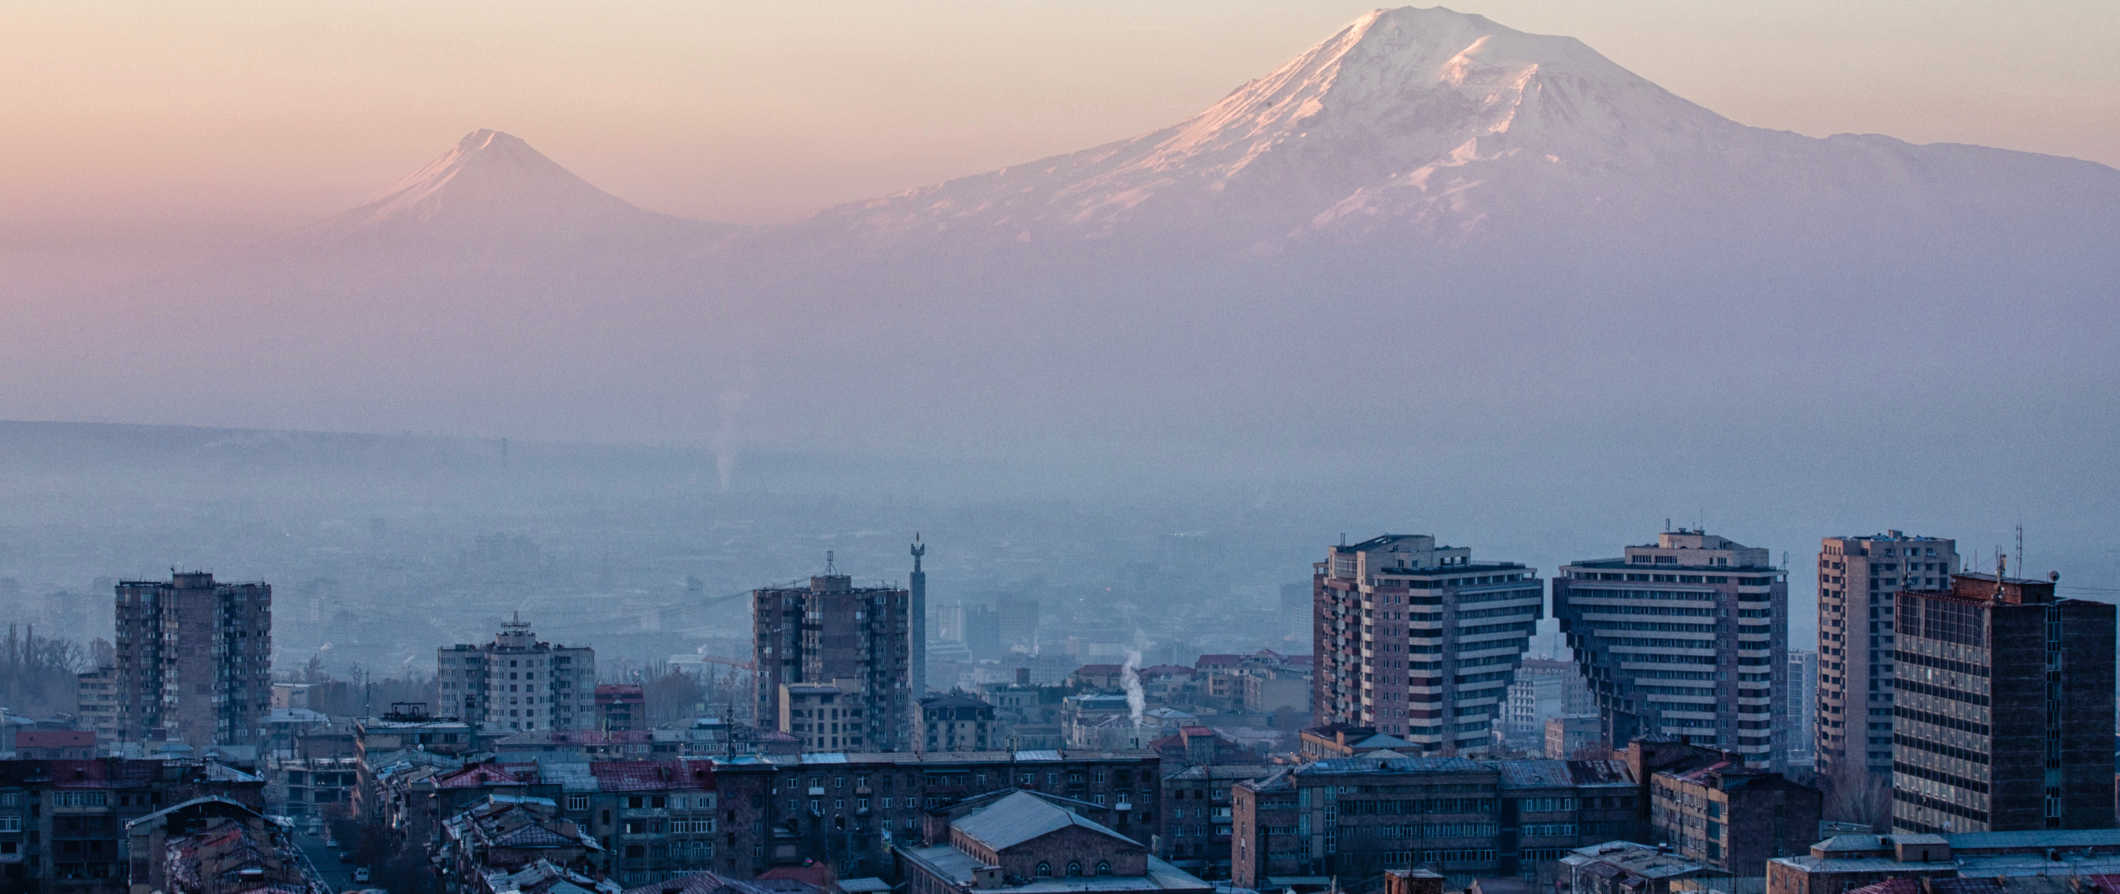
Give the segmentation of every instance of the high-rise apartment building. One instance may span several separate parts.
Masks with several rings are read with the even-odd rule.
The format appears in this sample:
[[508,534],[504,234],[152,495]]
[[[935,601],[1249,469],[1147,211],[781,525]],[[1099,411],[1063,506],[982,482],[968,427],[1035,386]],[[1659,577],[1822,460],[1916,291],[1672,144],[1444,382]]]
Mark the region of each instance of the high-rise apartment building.
[[1899,590],[1942,590],[1958,567],[1954,541],[1888,530],[1872,537],[1824,537],[1818,557],[1818,684],[1815,702],[1815,764],[1818,772],[1838,785],[1860,785],[1867,781],[1890,782],[1893,757],[1893,670],[1895,595]]
[[1368,727],[1412,742],[1422,754],[1464,754],[1488,751],[1510,687],[1543,610],[1543,592],[1535,570],[1517,563],[1473,563],[1470,548],[1438,546],[1431,535],[1385,535],[1355,544],[1330,547],[1327,559],[1313,566],[1313,712],[1316,725],[1345,724]]
[[1554,613],[1597,702],[1608,740],[1617,744],[1642,736],[1679,738],[1737,753],[1750,763],[1777,768],[1785,766],[1787,731],[1778,714],[1787,699],[1786,575],[1771,564],[1768,552],[1695,529],[1663,532],[1654,544],[1625,547],[1622,557],[1582,561],[1564,567],[1552,583]]
[[530,624],[517,617],[507,621],[493,641],[483,645],[459,644],[437,649],[437,680],[440,714],[475,724],[484,731],[584,730],[597,728],[596,677],[594,650],[586,647],[566,647],[538,640]]
[[2115,777],[2112,760],[2115,713],[2115,605],[2056,597],[2053,581],[2011,579],[1995,574],[1956,574],[1947,589],[1898,593],[1894,664],[1893,829],[1903,833],[1944,833],[2113,827],[2115,821]]
[[783,689],[799,684],[836,686],[841,694],[832,700],[834,723],[859,722],[859,728],[833,734],[862,744],[868,750],[889,752],[911,748],[912,709],[908,590],[891,587],[854,588],[850,575],[827,574],[810,578],[807,586],[758,589],[753,594],[755,697],[761,725],[776,723],[791,692],[803,704],[822,704],[822,695],[810,687],[783,693]]
[[1788,681],[1784,714],[1791,726],[1788,738],[1788,762],[1793,767],[1814,767],[1820,661],[1817,651],[1792,649],[1788,653]]
[[260,723],[271,707],[271,586],[264,583],[218,584],[209,572],[173,573],[171,581],[125,581],[115,587],[117,730],[127,740],[171,740],[196,745],[254,743],[260,736]]

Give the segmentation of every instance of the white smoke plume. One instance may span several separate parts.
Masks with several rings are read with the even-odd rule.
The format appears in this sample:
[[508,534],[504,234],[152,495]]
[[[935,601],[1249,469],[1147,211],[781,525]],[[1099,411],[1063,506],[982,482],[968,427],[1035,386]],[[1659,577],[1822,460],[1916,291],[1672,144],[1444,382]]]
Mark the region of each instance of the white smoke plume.
[[1145,707],[1145,695],[1138,672],[1141,656],[1138,650],[1128,650],[1122,670],[1122,685],[1125,691],[1132,723],[1137,731],[1142,723]]
[[755,377],[751,364],[745,363],[739,368],[739,383],[724,387],[718,395],[720,423],[713,440],[716,471],[721,492],[727,493],[731,486],[739,448],[740,416],[750,397],[750,387]]

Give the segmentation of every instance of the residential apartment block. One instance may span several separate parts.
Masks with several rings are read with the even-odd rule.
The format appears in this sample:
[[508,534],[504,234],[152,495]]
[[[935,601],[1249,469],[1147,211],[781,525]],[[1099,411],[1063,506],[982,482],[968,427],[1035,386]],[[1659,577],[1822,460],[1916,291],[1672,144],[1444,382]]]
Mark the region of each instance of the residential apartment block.
[[2109,603],[2056,598],[2054,581],[2011,579],[1998,574],[1955,574],[1945,590],[1898,593],[1894,665],[1893,827],[1895,832],[1932,833],[2105,828],[2115,825],[2115,606]]
[[1943,590],[1959,564],[1953,540],[1886,531],[1869,537],[1824,537],[1818,557],[1818,684],[1815,701],[1815,767],[1822,776],[1856,786],[1869,779],[1890,783],[1893,757],[1893,673],[1895,594],[1903,590]]
[[470,722],[486,732],[593,729],[597,723],[595,654],[592,648],[561,646],[538,640],[529,623],[517,617],[510,619],[492,642],[483,645],[459,644],[437,649],[437,684],[440,714]]
[[1550,718],[1595,712],[1595,704],[1578,668],[1572,661],[1545,659],[1526,659],[1519,669],[1515,680],[1508,689],[1502,722],[1498,731],[1502,743],[1511,750],[1535,755],[1543,752],[1546,723]]
[[918,750],[929,752],[971,751],[989,751],[994,749],[995,707],[976,696],[954,690],[947,693],[934,694],[921,699],[916,706],[915,723]]
[[[839,690],[831,705],[840,715],[836,722],[857,724],[834,734],[854,750],[899,751],[912,746],[912,692],[908,590],[891,587],[856,588],[848,575],[828,574],[810,578],[807,586],[759,589],[753,592],[755,695],[761,725],[781,717],[788,687],[829,685]],[[823,694],[804,689],[795,703],[822,710]]]
[[1622,557],[1582,561],[1564,567],[1552,584],[1554,613],[1597,702],[1609,742],[1619,743],[1643,736],[1679,738],[1736,752],[1755,764],[1780,768],[1787,762],[1787,725],[1777,714],[1787,698],[1786,573],[1772,565],[1767,549],[1748,547],[1702,530],[1662,532],[1654,544],[1626,547]]
[[1678,855],[1741,878],[1764,878],[1768,859],[1803,853],[1817,837],[1823,804],[1823,792],[1772,772],[1747,766],[1734,756],[1702,767],[1655,772],[1650,778],[1650,833],[1653,841],[1670,845]]
[[115,585],[116,737],[127,741],[170,740],[198,746],[217,744],[253,744],[260,736],[261,719],[270,711],[271,673],[272,587],[266,583],[219,584],[209,572],[173,573],[171,581],[125,581]]
[[[125,890],[131,870],[125,851],[127,824],[157,811],[206,796],[216,796],[255,810],[263,808],[264,779],[216,764],[194,761],[102,758],[89,760],[0,760],[0,891],[101,892]],[[154,860],[157,854],[145,854],[142,861]]]
[[1315,725],[1347,724],[1367,727],[1412,742],[1412,750],[1425,754],[1470,754],[1490,751],[1507,694],[1544,607],[1543,593],[1535,569],[1507,562],[1474,563],[1468,548],[1440,546],[1428,535],[1385,535],[1355,544],[1330,547],[1327,559],[1314,565],[1312,710]]

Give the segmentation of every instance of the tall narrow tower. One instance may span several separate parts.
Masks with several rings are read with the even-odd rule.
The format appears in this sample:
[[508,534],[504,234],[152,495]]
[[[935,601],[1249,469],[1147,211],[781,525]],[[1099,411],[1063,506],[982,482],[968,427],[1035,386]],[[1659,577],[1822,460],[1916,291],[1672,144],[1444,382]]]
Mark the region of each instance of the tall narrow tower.
[[925,643],[925,574],[922,568],[922,559],[927,549],[917,532],[909,551],[915,563],[909,577],[910,621],[909,628],[912,695],[916,700],[929,692]]

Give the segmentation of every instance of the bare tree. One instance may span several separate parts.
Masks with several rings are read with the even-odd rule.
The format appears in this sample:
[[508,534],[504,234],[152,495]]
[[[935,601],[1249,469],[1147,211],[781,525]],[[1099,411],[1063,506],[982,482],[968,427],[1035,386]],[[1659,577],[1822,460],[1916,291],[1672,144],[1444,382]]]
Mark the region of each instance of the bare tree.
[[32,628],[9,624],[4,642],[0,642],[0,705],[29,714],[69,713],[78,711],[78,673],[86,668],[87,651],[77,641],[38,636]]
[[689,720],[701,716],[708,691],[701,681],[681,669],[668,665],[664,665],[652,672],[644,675],[643,690],[646,719],[652,725]]
[[1891,814],[1892,790],[1886,776],[1869,772],[1859,761],[1841,761],[1819,779],[1826,792],[1823,811],[1824,818],[1829,821],[1860,823],[1880,831],[1888,827]]

